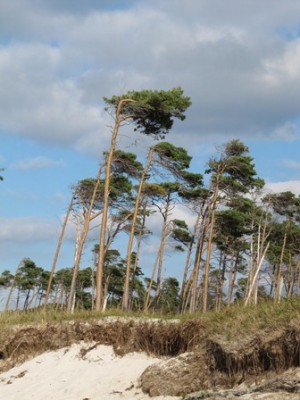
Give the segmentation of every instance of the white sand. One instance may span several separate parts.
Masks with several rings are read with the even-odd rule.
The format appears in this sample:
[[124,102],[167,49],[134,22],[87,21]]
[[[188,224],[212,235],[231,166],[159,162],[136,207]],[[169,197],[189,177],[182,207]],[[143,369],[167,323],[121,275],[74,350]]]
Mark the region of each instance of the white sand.
[[[144,394],[138,386],[138,379],[147,366],[160,361],[158,359],[149,357],[144,353],[133,353],[120,357],[115,355],[111,346],[98,345],[82,358],[79,350],[91,348],[94,344],[82,343],[58,350],[45,353],[31,360],[0,375],[0,399],[13,400],[100,400],[123,399],[151,399],[148,395]],[[175,400],[180,397],[160,397],[153,397],[153,399]]]

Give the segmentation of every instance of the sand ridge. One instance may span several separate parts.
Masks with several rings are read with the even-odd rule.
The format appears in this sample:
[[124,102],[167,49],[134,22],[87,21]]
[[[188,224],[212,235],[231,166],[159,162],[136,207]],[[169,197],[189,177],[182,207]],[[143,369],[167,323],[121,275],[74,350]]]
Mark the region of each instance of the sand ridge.
[[[115,354],[112,347],[95,343],[80,342],[58,350],[46,352],[0,375],[0,388],[1,398],[12,400],[89,400],[136,399],[143,400],[151,398],[144,394],[139,386],[139,377],[148,366],[161,361],[160,359],[149,356],[141,352],[129,353],[121,357]],[[158,396],[153,399],[175,400],[180,397]]]

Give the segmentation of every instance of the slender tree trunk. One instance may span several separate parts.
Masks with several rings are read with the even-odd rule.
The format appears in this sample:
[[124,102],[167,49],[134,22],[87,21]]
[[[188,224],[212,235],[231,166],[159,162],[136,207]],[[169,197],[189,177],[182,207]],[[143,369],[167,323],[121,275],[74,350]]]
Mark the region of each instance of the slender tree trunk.
[[226,252],[224,252],[221,267],[220,274],[217,285],[216,307],[216,311],[220,311],[221,309],[222,302],[223,296],[223,290],[224,286],[226,269],[227,261],[227,256]]
[[116,112],[115,123],[112,134],[111,143],[109,151],[107,155],[105,175],[104,191],[103,196],[103,212],[102,217],[100,234],[99,253],[97,273],[96,280],[96,301],[95,310],[100,311],[101,309],[103,293],[103,276],[105,257],[106,230],[108,217],[109,201],[110,182],[111,174],[111,166],[114,152],[116,147],[118,131],[122,121],[120,117],[120,113],[122,108],[123,103],[121,99],[118,105]]
[[23,262],[22,260],[21,262],[18,266],[12,281],[10,287],[9,293],[8,294],[6,302],[4,309],[4,311],[8,311],[9,306],[11,298],[15,285],[18,272]]
[[17,293],[17,297],[16,306],[15,310],[17,311],[19,307],[20,295],[20,290],[18,287]]
[[146,213],[144,211],[143,215],[141,229],[140,229],[137,241],[137,245],[136,256],[133,268],[132,276],[130,286],[129,298],[130,310],[132,306],[132,299],[134,287],[136,272],[137,269],[140,252],[142,240],[142,238],[145,226],[146,217]]
[[237,272],[238,261],[239,257],[237,253],[235,260],[232,260],[229,276],[228,280],[229,280],[228,292],[227,303],[228,306],[232,303],[233,291],[235,283]]
[[287,239],[287,228],[284,235],[284,237],[283,242],[281,250],[280,260],[278,268],[277,275],[275,282],[274,302],[280,302],[281,296],[281,291],[282,285],[281,285],[283,270],[283,263],[284,255]]
[[[252,232],[250,239],[250,249],[249,266],[249,270],[248,277],[246,285],[245,294],[245,298],[247,297],[253,280],[254,272],[254,235]],[[253,228],[253,222],[252,224],[252,230]],[[258,229],[260,230],[260,225]]]
[[[251,296],[254,301],[254,303],[257,302],[257,298],[258,280],[257,282],[254,280],[258,279],[257,269],[259,269],[264,258],[266,253],[265,250],[265,244],[270,232],[267,232],[268,224],[268,214],[266,210],[264,220],[261,224],[258,225],[257,244],[256,254],[254,248],[254,234],[251,235],[250,250],[250,263],[249,274],[246,287],[245,298],[244,304],[247,305],[251,300]],[[252,223],[252,229],[254,226],[254,220]]]
[[204,270],[203,283],[204,281],[203,294],[203,313],[207,312],[208,306],[208,299],[209,279],[210,263],[213,245],[213,241],[215,225],[215,220],[216,206],[218,197],[220,176],[218,173],[216,177],[216,182],[212,201],[211,212],[210,225],[208,241],[207,250],[206,260]]
[[197,296],[198,284],[200,268],[202,257],[204,245],[205,240],[207,231],[207,226],[204,227],[206,228],[202,231],[200,236],[199,236],[197,245],[195,262],[194,265],[192,281],[191,290],[191,294],[189,311],[192,313],[196,311],[197,305]]
[[199,228],[198,240],[197,241],[196,254],[192,276],[192,281],[190,291],[190,301],[189,312],[193,313],[196,311],[197,297],[197,293],[198,283],[200,268],[202,257],[204,244],[207,232],[208,226],[208,217],[207,219],[208,208],[206,208],[203,218],[202,224]]
[[45,295],[44,306],[45,310],[47,308],[50,293],[54,275],[58,258],[63,240],[68,220],[73,206],[74,200],[74,195],[73,195],[69,204],[67,212],[63,223],[59,237],[57,246],[53,261],[51,270],[49,278],[47,290]]
[[146,298],[144,306],[144,311],[147,311],[149,307],[149,304],[152,287],[154,279],[155,276],[158,263],[159,255],[159,251],[156,256],[156,258],[153,266],[151,278],[149,282],[148,288],[147,291]]
[[166,242],[168,223],[168,219],[170,204],[170,197],[168,197],[166,204],[165,210],[163,216],[163,224],[161,236],[161,243],[159,249],[158,255],[159,255],[158,261],[157,278],[157,284],[155,296],[155,305],[159,304],[158,303],[159,298],[161,289],[161,283],[162,271],[163,263],[164,251]]
[[[188,307],[190,303],[192,288],[192,275],[188,280],[185,288],[184,299],[184,301],[182,307],[182,313],[186,313],[188,309]],[[189,312],[191,312],[190,309]]]
[[76,286],[76,282],[80,264],[82,254],[87,235],[88,234],[92,211],[95,203],[98,188],[100,183],[100,179],[102,172],[102,166],[100,166],[98,173],[89,207],[85,213],[84,220],[84,225],[79,239],[78,248],[76,249],[73,273],[68,304],[67,308],[67,312],[71,312],[74,308],[74,302]]
[[141,197],[142,190],[147,174],[152,162],[154,149],[155,148],[151,147],[148,156],[148,160],[143,172],[141,178],[138,189],[137,194],[134,211],[133,214],[130,234],[127,249],[126,267],[126,271],[124,287],[124,292],[123,296],[122,307],[123,311],[128,311],[129,307],[129,285],[130,277],[131,261],[131,257],[133,245],[135,231]]
[[81,238],[80,237],[82,232],[80,232],[80,226],[82,222],[81,217],[83,217],[79,214],[77,214],[76,217],[76,235],[75,244],[74,259],[74,263],[72,277],[70,289],[67,304],[67,312],[69,313],[73,313],[75,308],[75,304],[76,298],[75,290],[77,275],[77,271],[75,267],[76,262],[78,255],[80,243]]
[[29,299],[30,293],[30,289],[28,290],[27,291],[25,299],[23,306],[23,310],[27,310],[28,306]]
[[202,215],[201,210],[198,213],[193,229],[193,232],[191,240],[189,244],[186,260],[183,275],[182,282],[180,294],[180,304],[179,308],[181,312],[183,311],[183,307],[185,300],[184,298],[186,293],[186,287],[188,274],[191,260],[192,253],[194,246],[195,243],[195,239]]
[[258,264],[254,275],[253,280],[249,288],[249,291],[247,297],[245,301],[245,305],[248,305],[252,292],[256,283],[257,278],[263,262],[265,258],[265,256],[268,250],[269,246],[270,243],[268,242],[262,254]]

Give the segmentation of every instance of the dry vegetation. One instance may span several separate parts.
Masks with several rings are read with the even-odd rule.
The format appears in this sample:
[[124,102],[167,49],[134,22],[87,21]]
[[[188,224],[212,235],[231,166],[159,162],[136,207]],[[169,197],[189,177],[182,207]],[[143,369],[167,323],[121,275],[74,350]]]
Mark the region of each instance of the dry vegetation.
[[5,313],[0,314],[0,372],[14,365],[45,351],[64,347],[81,340],[112,345],[116,353],[121,355],[133,351],[144,351],[151,354],[169,357],[158,365],[149,367],[142,376],[142,388],[151,395],[178,395],[194,391],[215,388],[229,388],[242,383],[248,384],[287,371],[290,367],[300,367],[300,301],[289,301],[275,306],[271,303],[265,303],[253,308],[236,305],[219,312],[210,312],[205,314],[190,316],[184,316],[179,319],[167,319],[157,315],[129,315],[125,314],[105,315],[86,313],[77,313],[72,316],[60,313],[36,311]]

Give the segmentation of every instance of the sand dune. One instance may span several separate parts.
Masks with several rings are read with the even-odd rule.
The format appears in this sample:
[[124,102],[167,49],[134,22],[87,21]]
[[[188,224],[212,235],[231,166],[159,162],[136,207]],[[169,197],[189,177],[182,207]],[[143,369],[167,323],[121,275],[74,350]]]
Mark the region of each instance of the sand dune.
[[[145,368],[154,363],[159,362],[159,359],[148,356],[144,353],[130,353],[122,357],[116,356],[111,346],[100,345],[82,342],[59,350],[44,353],[0,375],[0,387],[1,399],[14,400],[97,400],[126,399],[150,399],[148,395],[144,394],[139,387],[138,379]],[[151,399],[175,400],[180,397],[165,397],[159,396]]]

